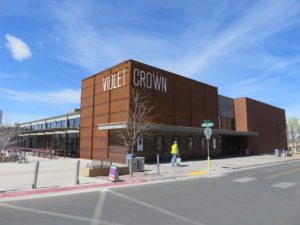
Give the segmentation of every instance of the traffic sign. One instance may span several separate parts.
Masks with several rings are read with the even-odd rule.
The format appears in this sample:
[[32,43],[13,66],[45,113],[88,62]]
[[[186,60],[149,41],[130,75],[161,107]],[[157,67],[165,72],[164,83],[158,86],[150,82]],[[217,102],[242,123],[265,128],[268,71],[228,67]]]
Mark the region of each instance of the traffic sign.
[[208,123],[204,122],[206,123],[202,123],[202,127],[213,127],[215,125],[211,122]]
[[210,137],[212,134],[212,129],[208,127],[207,126],[204,130],[204,133],[206,137],[206,139],[210,139]]

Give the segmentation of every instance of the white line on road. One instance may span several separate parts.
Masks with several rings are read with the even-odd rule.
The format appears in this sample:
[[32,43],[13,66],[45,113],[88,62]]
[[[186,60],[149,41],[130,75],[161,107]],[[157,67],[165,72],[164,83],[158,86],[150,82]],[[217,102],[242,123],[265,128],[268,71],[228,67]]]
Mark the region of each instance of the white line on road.
[[244,183],[256,180],[256,178],[252,177],[245,177],[238,179],[232,181],[235,182]]
[[102,213],[105,200],[106,196],[106,193],[107,189],[102,189],[100,192],[98,201],[96,205],[95,206],[94,212],[93,214],[93,218],[92,216],[93,220],[90,223],[90,225],[96,225],[99,223],[96,221],[100,221],[100,220]]
[[145,202],[143,202],[139,200],[133,198],[111,190],[107,190],[111,193],[115,195],[131,201],[141,205],[155,210],[159,212],[163,213],[167,215],[172,216],[186,222],[197,225],[205,225],[202,223],[200,223],[196,221],[190,219],[174,213],[158,207]]
[[282,182],[278,183],[271,186],[274,187],[285,189],[293,186],[297,184],[296,183]]
[[42,210],[30,208],[17,206],[4,203],[0,203],[0,206],[12,209],[28,212],[36,213],[40,214],[53,216],[70,219],[82,221],[87,222],[91,222],[95,221],[95,224],[114,225],[120,225],[122,224],[113,223],[101,220],[97,220],[83,217],[76,216],[59,213]]

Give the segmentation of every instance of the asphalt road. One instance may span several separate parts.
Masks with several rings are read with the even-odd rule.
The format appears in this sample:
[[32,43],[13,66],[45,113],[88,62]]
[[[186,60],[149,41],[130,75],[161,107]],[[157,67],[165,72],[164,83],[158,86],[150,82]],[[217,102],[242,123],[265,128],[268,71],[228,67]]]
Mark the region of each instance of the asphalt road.
[[150,225],[180,225],[187,224],[210,225],[300,225],[300,166],[299,162],[295,162],[255,169],[233,172],[220,177],[201,178],[135,186],[110,189],[101,189],[103,191],[35,199],[4,202],[0,202],[0,225],[84,225],[107,224]]

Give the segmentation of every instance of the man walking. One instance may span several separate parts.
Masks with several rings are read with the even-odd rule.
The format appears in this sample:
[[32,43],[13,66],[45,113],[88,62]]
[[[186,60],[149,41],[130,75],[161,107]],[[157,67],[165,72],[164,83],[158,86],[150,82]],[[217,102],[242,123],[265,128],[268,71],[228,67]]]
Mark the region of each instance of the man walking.
[[176,140],[175,140],[173,145],[172,146],[171,151],[172,157],[171,162],[173,168],[176,164],[176,160],[177,156],[179,153],[178,145]]

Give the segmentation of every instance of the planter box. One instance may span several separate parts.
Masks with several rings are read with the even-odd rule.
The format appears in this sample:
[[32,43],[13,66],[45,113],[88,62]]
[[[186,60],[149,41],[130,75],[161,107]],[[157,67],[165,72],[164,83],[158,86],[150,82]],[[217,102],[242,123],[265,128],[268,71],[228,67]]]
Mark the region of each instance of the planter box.
[[[83,173],[84,176],[87,177],[105,176],[108,176],[110,168],[84,168]],[[129,168],[126,166],[122,166],[124,167],[118,167],[118,174],[121,175],[129,174]]]

